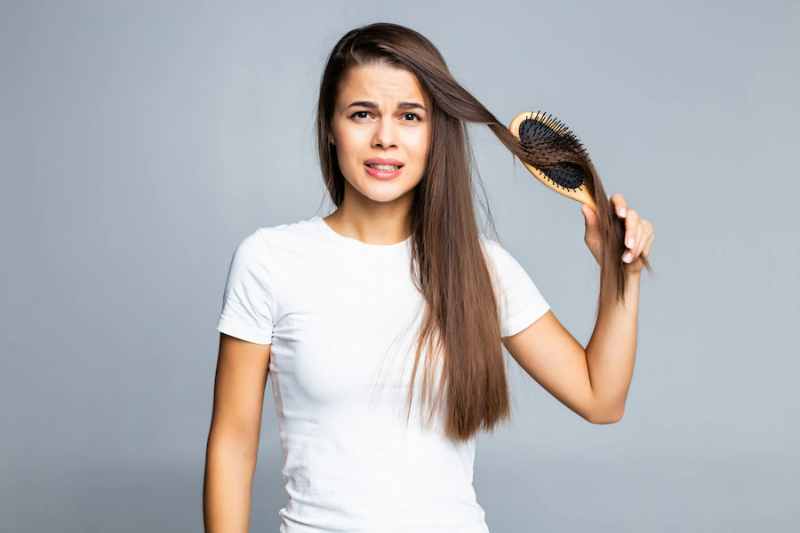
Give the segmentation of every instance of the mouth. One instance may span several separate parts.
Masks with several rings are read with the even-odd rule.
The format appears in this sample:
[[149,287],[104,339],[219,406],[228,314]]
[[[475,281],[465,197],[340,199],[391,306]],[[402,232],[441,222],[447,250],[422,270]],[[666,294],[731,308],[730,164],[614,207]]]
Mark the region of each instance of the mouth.
[[403,166],[401,165],[378,164],[372,164],[364,163],[369,167],[377,170],[388,171],[393,171],[397,170]]
[[398,176],[402,171],[403,165],[369,164],[365,163],[364,166],[367,173],[376,178],[381,179],[392,179]]

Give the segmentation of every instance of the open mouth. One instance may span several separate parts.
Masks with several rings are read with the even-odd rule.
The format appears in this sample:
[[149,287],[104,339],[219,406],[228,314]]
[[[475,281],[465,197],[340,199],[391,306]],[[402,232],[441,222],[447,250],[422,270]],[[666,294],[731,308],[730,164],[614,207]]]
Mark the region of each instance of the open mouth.
[[365,165],[369,167],[377,170],[388,171],[395,171],[403,167],[400,165],[374,164],[367,164]]
[[366,172],[374,178],[384,180],[394,179],[402,173],[403,165],[375,164],[369,164],[365,163],[364,167]]

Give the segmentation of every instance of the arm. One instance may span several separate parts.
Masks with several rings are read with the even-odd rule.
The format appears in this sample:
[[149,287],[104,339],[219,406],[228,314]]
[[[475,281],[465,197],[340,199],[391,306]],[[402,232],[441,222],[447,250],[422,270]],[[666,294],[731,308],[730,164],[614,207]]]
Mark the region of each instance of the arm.
[[[641,271],[650,252],[654,236],[653,225],[636,210],[629,208],[623,196],[617,192],[610,197],[616,215],[625,222],[625,252],[621,259],[629,264],[625,292],[625,299],[621,305],[615,298],[604,298],[599,307],[597,321],[594,331],[586,349],[588,366],[596,403],[602,419],[617,421],[622,417],[633,373],[637,341],[639,299]],[[598,263],[602,265],[602,249],[597,216],[589,206],[581,205],[586,224],[585,242]]]
[[632,273],[629,277],[624,306],[615,302],[601,305],[593,334],[585,350],[560,323],[550,310],[524,330],[503,340],[504,346],[526,372],[558,400],[587,421],[598,424],[614,423],[621,420],[632,376],[636,349],[640,273]]
[[595,399],[588,370],[586,351],[561,324],[550,309],[545,314],[525,329],[514,335],[503,338],[503,343],[510,354],[531,377],[564,405],[589,422],[597,422],[595,410]]
[[209,533],[220,532],[247,532],[249,527],[252,485],[257,457],[264,392],[267,379],[271,345],[255,344],[221,333],[219,353],[215,383],[213,412],[207,447],[203,500],[205,531]]
[[629,273],[626,289],[624,305],[615,301],[606,301],[601,304],[594,330],[586,349],[588,367],[595,399],[595,408],[601,419],[615,421],[622,419],[634,368],[637,340],[639,294],[641,273]]
[[[633,373],[637,340],[639,293],[643,258],[649,255],[654,236],[652,223],[641,217],[637,211],[628,207],[623,196],[617,193],[609,197],[618,216],[625,221],[626,253],[620,259],[629,263],[624,303],[617,303],[615,298],[604,298],[599,307],[597,321],[586,350],[566,331],[550,310],[524,330],[502,340],[509,352],[529,374],[557,399],[588,421],[599,424],[615,423],[622,418]],[[585,242],[598,263],[602,265],[602,247],[596,214],[587,205],[581,205],[586,224]]]

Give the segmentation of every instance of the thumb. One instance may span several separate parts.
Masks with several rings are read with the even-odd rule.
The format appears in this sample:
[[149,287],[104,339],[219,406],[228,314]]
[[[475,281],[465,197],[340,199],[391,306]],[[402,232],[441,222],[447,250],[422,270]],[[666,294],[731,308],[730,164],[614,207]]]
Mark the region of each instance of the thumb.
[[591,208],[587,204],[582,204],[581,209],[585,219],[586,224],[589,228],[595,225],[597,221],[597,216]]

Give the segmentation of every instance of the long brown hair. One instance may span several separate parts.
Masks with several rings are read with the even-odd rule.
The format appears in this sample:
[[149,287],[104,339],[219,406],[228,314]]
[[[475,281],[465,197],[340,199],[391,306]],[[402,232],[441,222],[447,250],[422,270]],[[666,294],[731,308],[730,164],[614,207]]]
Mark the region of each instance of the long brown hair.
[[[489,431],[510,419],[509,393],[500,338],[500,308],[482,243],[474,206],[472,173],[474,159],[465,122],[485,124],[513,154],[524,157],[526,153],[519,140],[478,101],[453,78],[442,55],[429,40],[414,30],[392,23],[375,23],[348,31],[331,50],[321,79],[317,115],[317,144],[323,178],[332,201],[338,208],[343,201],[345,179],[340,170],[335,147],[328,142],[335,105],[341,86],[350,68],[367,65],[382,64],[408,71],[415,75],[430,101],[430,141],[425,174],[415,189],[409,216],[411,231],[411,265],[414,281],[426,304],[417,342],[408,405],[410,411],[421,354],[427,352],[421,390],[422,402],[429,405],[429,419],[435,412],[444,415],[444,435],[456,441],[467,441],[479,431]],[[594,199],[600,208],[600,221],[610,228],[613,215],[607,197]],[[608,284],[616,292],[620,265],[601,281],[601,295]],[[617,249],[611,246],[612,232],[605,232],[605,250]],[[494,228],[488,202],[483,204],[490,224]],[[593,189],[598,194],[605,195],[598,179]],[[437,365],[441,372],[441,379],[437,379]]]

